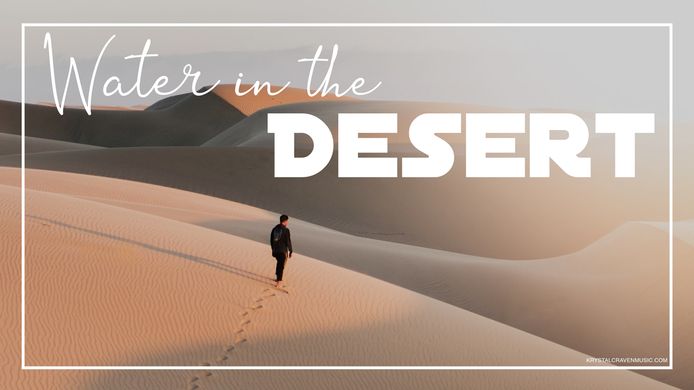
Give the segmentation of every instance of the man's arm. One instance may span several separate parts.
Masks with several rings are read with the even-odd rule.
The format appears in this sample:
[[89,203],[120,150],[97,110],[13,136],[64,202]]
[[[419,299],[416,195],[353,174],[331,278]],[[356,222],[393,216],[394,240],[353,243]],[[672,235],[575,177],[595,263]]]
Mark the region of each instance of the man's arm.
[[286,237],[287,241],[287,247],[289,251],[289,256],[291,256],[293,252],[293,251],[290,234],[290,230],[288,228],[286,232],[287,233]]

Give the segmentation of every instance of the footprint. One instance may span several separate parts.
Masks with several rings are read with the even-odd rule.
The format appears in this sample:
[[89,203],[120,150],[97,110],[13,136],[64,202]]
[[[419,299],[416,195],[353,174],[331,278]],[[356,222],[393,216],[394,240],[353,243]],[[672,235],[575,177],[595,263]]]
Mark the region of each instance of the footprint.
[[[238,345],[248,342],[248,338],[242,337],[245,333],[245,329],[241,328],[234,332],[238,340],[225,348],[225,352],[227,353],[217,360],[218,364],[224,362],[230,359],[230,353],[235,350]],[[239,314],[243,317],[248,317],[252,311],[258,310],[264,307],[260,302],[262,302],[266,299],[277,296],[277,294],[273,292],[271,288],[265,288],[263,291],[263,295],[255,300],[255,305],[247,308],[248,309]],[[196,382],[200,381],[200,376],[195,376],[190,380],[191,388],[192,390],[196,390],[200,387]],[[240,327],[248,325],[252,322],[247,318],[241,322]],[[203,371],[204,377],[210,377],[214,373],[211,371]],[[200,364],[202,366],[212,366],[208,361]]]

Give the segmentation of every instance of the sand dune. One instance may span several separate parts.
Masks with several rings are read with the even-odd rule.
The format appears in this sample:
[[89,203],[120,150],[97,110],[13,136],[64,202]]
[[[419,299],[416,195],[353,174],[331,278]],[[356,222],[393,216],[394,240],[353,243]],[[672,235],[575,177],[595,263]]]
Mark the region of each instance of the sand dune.
[[[460,135],[446,135],[446,140],[456,145],[456,164],[445,177],[434,179],[338,179],[335,161],[317,176],[301,180],[273,179],[272,138],[266,131],[266,113],[271,112],[307,112],[319,116],[335,130],[337,114],[341,112],[398,112],[401,131],[390,137],[392,153],[401,156],[412,152],[406,129],[411,119],[424,112],[470,112],[499,111],[488,107],[454,104],[406,102],[345,101],[317,101],[288,104],[266,108],[260,103],[253,103],[259,110],[249,117],[222,128],[209,125],[218,114],[209,107],[221,105],[220,110],[236,110],[214,94],[195,99],[187,94],[163,99],[137,115],[152,116],[152,122],[146,121],[131,129],[119,129],[113,132],[98,130],[100,142],[92,142],[80,136],[78,141],[113,146],[154,145],[198,145],[204,141],[206,148],[132,149],[68,152],[31,157],[27,162],[29,167],[95,174],[162,184],[251,204],[265,209],[282,210],[309,221],[356,235],[488,257],[526,259],[554,256],[578,250],[627,221],[636,220],[664,220],[667,215],[667,195],[666,156],[658,149],[666,144],[664,136],[639,145],[639,152],[650,157],[638,166],[638,180],[616,180],[611,177],[612,142],[599,142],[586,153],[597,160],[591,180],[569,178],[553,165],[551,179],[470,179],[465,177],[464,152],[459,146],[464,138]],[[162,130],[163,116],[188,120],[203,121],[173,137],[170,130]],[[0,165],[18,166],[16,159],[0,158]],[[231,93],[233,86],[219,86],[218,94]],[[248,95],[230,102],[237,105],[244,99],[253,102],[254,97]],[[116,119],[103,117],[105,123],[116,124]],[[694,215],[692,204],[682,205]],[[429,207],[414,207],[424,201]],[[521,136],[518,149],[525,147]],[[289,94],[288,101],[294,101],[294,94]],[[241,182],[251,185],[232,185]]]
[[[667,216],[667,177],[656,171],[643,172],[643,176],[633,180],[617,180],[598,177],[586,180],[557,176],[550,180],[472,179],[464,177],[464,159],[458,159],[449,175],[435,179],[338,179],[334,160],[321,174],[301,180],[273,178],[273,151],[265,148],[135,148],[53,153],[32,156],[27,159],[27,167],[68,171],[129,179],[184,189],[249,204],[266,209],[286,212],[299,218],[355,235],[488,257],[524,259],[550,257],[578,250],[629,220],[665,220]],[[0,158],[0,165],[16,165],[16,161]],[[682,204],[679,211],[692,210],[692,204]],[[416,207],[425,201],[428,207]]]
[[[148,360],[161,364],[198,364],[215,353],[214,345],[244,347],[254,319],[259,346],[239,358],[245,364],[337,364],[341,363],[404,364],[471,362],[475,364],[497,364],[515,359],[545,365],[556,352],[561,360],[583,365],[585,357],[514,329],[432,299],[380,281],[299,255],[291,259],[292,273],[289,296],[271,287],[272,263],[266,245],[174,220],[58,193],[30,190],[27,199],[27,259],[27,334],[53,336],[27,338],[28,364],[58,365],[143,364]],[[17,188],[3,187],[5,205],[16,202]],[[401,354],[385,348],[373,340],[401,346]],[[271,353],[262,344],[287,346]],[[124,182],[113,182],[112,190],[123,190]],[[502,347],[511,347],[509,354],[493,352]],[[207,346],[197,352],[184,346]],[[31,182],[41,181],[40,177],[32,175]],[[502,342],[504,332],[509,332],[509,339]]]
[[[409,152],[414,150],[410,145],[408,130],[410,122],[417,116],[424,113],[434,113],[495,112],[501,110],[488,107],[447,103],[407,102],[385,101],[316,101],[312,102],[300,102],[269,107],[258,110],[245,119],[206,142],[203,146],[231,146],[272,147],[274,143],[273,135],[267,132],[267,113],[307,113],[315,116],[323,120],[333,133],[333,138],[336,139],[338,113],[398,113],[398,127],[400,131],[396,134],[382,135],[389,139],[389,151]],[[442,138],[453,144],[460,144],[464,142],[464,138],[459,135],[442,135]],[[298,147],[311,147],[311,141],[307,138],[299,137],[296,143]]]
[[[240,97],[235,93],[235,84],[227,84],[215,87],[213,92],[238,109],[244,114],[248,116],[260,110],[273,106],[303,102],[320,101],[329,101],[334,100],[344,102],[354,99],[347,96],[339,98],[332,94],[324,97],[320,96],[310,97],[307,93],[305,89],[301,88],[288,87],[280,94],[271,97],[264,88],[256,95],[251,92]],[[241,84],[240,91],[244,92],[250,89],[252,85]],[[273,86],[273,91],[279,90],[280,86]]]
[[[175,104],[165,109],[138,111],[116,110],[93,110],[91,117],[82,109],[66,108],[62,117],[54,107],[30,104],[26,105],[26,134],[30,136],[99,146],[116,147],[182,145],[199,145],[244,118],[243,114],[214,94],[209,94],[199,97],[189,94],[180,96]],[[19,134],[21,129],[19,121],[20,104],[12,102],[0,102],[0,130],[6,133]]]
[[[26,137],[25,143],[26,153],[37,153],[57,151],[76,150],[87,150],[100,149],[100,147],[70,142],[48,139],[32,137]],[[13,134],[0,133],[0,155],[16,155],[21,153],[21,136]]]
[[[647,223],[627,223],[581,251],[560,257],[520,262],[477,257],[355,237],[297,220],[292,225],[295,236],[302,237],[301,246],[303,253],[358,271],[472,311],[595,356],[667,356],[667,233]],[[107,185],[112,179],[69,174],[30,171],[28,182],[30,187],[44,191],[59,192],[213,229],[265,243],[267,226],[274,222],[276,214],[240,204],[230,211],[227,201],[196,194],[188,194],[185,204],[178,201],[180,191],[132,182],[115,191]],[[676,242],[676,252],[684,258],[694,257],[694,249],[683,240]],[[679,375],[678,381],[693,380]],[[624,329],[625,321],[631,325]]]
[[[28,190],[27,223],[27,353],[29,364],[459,364],[501,364],[519,360],[527,364],[545,364],[558,361],[582,365],[586,356],[518,330],[405,289],[298,254],[291,260],[289,296],[268,287],[267,273],[271,267],[266,245],[225,233],[113,204],[126,201],[133,191],[143,191],[144,185],[100,178],[98,189],[112,194],[102,200],[37,189]],[[181,387],[195,383],[213,388],[250,381],[251,375],[213,372],[210,377],[203,373],[112,373],[61,376],[18,374],[13,367],[3,364],[4,376],[26,388],[54,382],[110,389],[136,382],[140,388],[165,388],[175,382]],[[560,373],[548,376],[538,373],[509,373],[494,380],[501,385],[533,389],[539,382],[556,388],[569,379],[577,386],[653,388],[657,383],[626,371],[594,376]],[[421,388],[430,376],[409,373],[400,378],[362,373],[326,374],[314,377],[314,383],[335,384],[340,377],[355,377],[355,381],[337,387],[348,388],[371,383],[391,383],[407,388]],[[3,169],[2,202],[2,230],[10,239],[17,239],[18,191],[15,185],[16,171]],[[181,205],[197,205],[199,195],[148,185],[139,205],[156,208],[162,199]],[[33,185],[40,187],[80,181],[86,188],[96,188],[83,176],[30,171]],[[451,386],[468,376],[472,383],[485,384],[491,377],[480,374],[452,373],[437,377],[441,386]],[[306,383],[295,373],[275,373],[263,376],[256,385],[268,385],[279,379],[291,388]],[[249,207],[221,200],[225,211],[238,214],[240,219],[265,225],[266,221],[255,219]],[[17,245],[3,245],[3,259],[17,259]],[[16,272],[3,273],[5,286],[15,285]],[[16,307],[15,296],[3,294],[5,307]],[[16,317],[2,329],[16,329]]]
[[[191,148],[121,149],[54,153],[31,157],[27,162],[29,167],[88,173],[150,182],[204,193],[274,210],[283,210],[303,219],[356,235],[488,257],[526,259],[554,256],[578,250],[627,221],[636,220],[665,220],[667,213],[666,155],[657,151],[667,139],[660,137],[638,150],[650,159],[639,165],[638,180],[611,180],[611,160],[598,160],[591,180],[569,178],[553,165],[552,178],[523,180],[471,179],[465,177],[464,156],[459,149],[454,167],[445,177],[434,179],[338,179],[334,162],[321,174],[303,180],[276,180],[273,176],[272,138],[266,133],[264,122],[268,111],[310,112],[321,117],[334,127],[338,111],[399,112],[402,129],[414,115],[424,112],[484,111],[490,108],[449,104],[344,101],[299,103],[265,109],[223,128],[202,123],[184,129],[174,137],[162,117],[176,117],[178,127],[187,119],[217,121],[208,106],[224,105],[223,111],[235,109],[214,95],[197,98],[181,95],[162,100],[143,113],[104,113],[104,115],[141,114],[140,119],[151,116],[152,122],[144,121],[139,127],[98,130],[99,141],[90,141],[88,135],[71,136],[79,141],[113,146],[198,144],[207,141],[204,149]],[[398,153],[410,153],[405,130],[391,138]],[[611,144],[607,142],[594,147],[591,153],[603,157],[612,155]],[[17,158],[0,158],[1,165],[17,166]],[[109,127],[117,125],[115,117],[102,117]],[[54,109],[48,118],[30,113],[40,121],[54,120]],[[682,208],[694,215],[692,203],[683,203]],[[202,119],[190,113],[210,113]],[[73,128],[63,119],[64,130]],[[424,201],[429,207],[414,207]],[[0,115],[0,123],[11,123]],[[216,101],[206,105],[205,97]],[[274,196],[281,189],[283,197]],[[232,145],[245,147],[220,148]],[[241,182],[252,185],[232,185]]]

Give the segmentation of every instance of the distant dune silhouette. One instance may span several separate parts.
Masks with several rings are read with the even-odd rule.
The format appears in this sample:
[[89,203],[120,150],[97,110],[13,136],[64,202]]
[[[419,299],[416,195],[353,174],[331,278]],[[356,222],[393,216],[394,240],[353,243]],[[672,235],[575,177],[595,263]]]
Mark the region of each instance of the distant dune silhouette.
[[[166,146],[199,145],[246,117],[246,116],[212,93],[199,97],[189,94],[174,97],[149,109],[141,111],[95,110],[90,117],[82,108],[66,108],[62,118],[53,106],[26,104],[26,134],[35,137],[107,147]],[[20,104],[12,102],[0,102],[0,129],[7,133],[19,134],[21,130],[19,119]]]

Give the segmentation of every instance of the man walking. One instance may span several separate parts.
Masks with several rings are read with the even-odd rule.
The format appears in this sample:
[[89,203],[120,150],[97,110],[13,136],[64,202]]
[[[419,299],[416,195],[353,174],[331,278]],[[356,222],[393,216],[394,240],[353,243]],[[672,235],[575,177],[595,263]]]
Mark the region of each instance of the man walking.
[[291,258],[293,250],[291,241],[290,232],[287,226],[289,217],[286,215],[280,215],[280,223],[273,228],[270,235],[270,242],[272,250],[272,256],[276,258],[277,263],[275,272],[276,276],[276,287],[281,289],[284,268],[288,258]]

